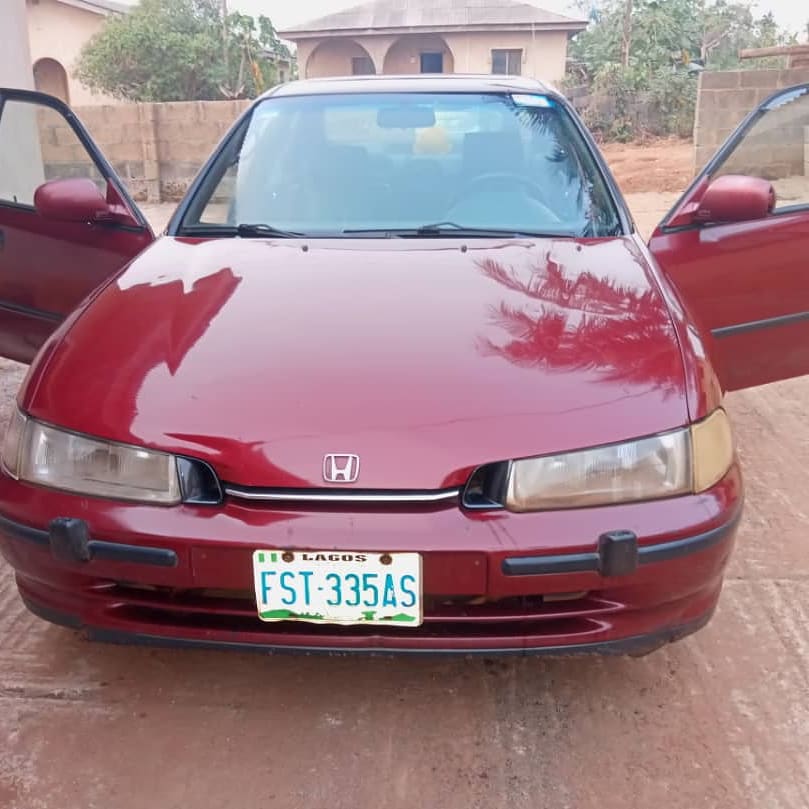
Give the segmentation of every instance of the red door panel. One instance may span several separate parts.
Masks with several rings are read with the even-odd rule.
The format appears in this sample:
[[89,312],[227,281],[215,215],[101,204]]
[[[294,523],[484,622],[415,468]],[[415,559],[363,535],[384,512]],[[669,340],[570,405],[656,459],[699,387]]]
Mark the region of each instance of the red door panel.
[[94,289],[145,248],[154,239],[146,229],[129,230],[99,225],[46,221],[32,209],[0,205],[0,230],[4,236],[0,248],[0,355],[22,362],[30,362],[40,346],[61,321]]
[[[712,362],[725,390],[736,390],[809,373],[809,162],[804,161],[806,129],[809,125],[809,86],[785,90],[754,111],[706,167],[653,236],[649,245],[662,269],[679,292],[690,313],[705,335]],[[778,198],[774,212],[754,221],[722,222],[700,222],[697,213],[701,199],[714,179],[729,174],[756,176],[771,182]]]
[[[38,93],[0,89],[0,170],[14,168],[13,163],[23,164],[18,177],[0,181],[0,356],[29,363],[51,332],[92,290],[109,278],[154,240],[152,233],[112,170],[68,108],[57,100]],[[97,222],[58,221],[41,216],[32,203],[35,183],[72,176],[89,176],[117,211],[119,221]]]
[[676,286],[695,320],[710,337],[707,341],[713,362],[725,390],[736,390],[809,373],[809,211],[771,217],[758,222],[656,233],[651,242],[651,247],[659,263]]

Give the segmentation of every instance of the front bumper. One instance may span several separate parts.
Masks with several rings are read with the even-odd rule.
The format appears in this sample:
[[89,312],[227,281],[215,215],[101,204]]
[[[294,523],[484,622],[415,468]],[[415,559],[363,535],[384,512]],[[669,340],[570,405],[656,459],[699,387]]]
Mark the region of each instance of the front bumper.
[[[697,496],[623,506],[537,514],[466,512],[456,507],[346,511],[274,509],[231,501],[217,508],[183,506],[169,509],[85,499],[0,478],[0,548],[16,571],[19,590],[29,609],[50,620],[84,630],[90,637],[106,640],[277,650],[403,652],[644,652],[699,628],[714,611],[741,510],[741,482],[736,468],[712,490]],[[420,551],[424,558],[425,623],[419,628],[342,627],[286,622],[267,624],[257,618],[252,593],[251,553],[255,548]],[[635,550],[615,556],[599,538],[610,532],[632,532],[637,538]],[[62,517],[78,518],[90,530],[83,543],[64,536]],[[30,525],[30,514],[40,515],[39,526]]]

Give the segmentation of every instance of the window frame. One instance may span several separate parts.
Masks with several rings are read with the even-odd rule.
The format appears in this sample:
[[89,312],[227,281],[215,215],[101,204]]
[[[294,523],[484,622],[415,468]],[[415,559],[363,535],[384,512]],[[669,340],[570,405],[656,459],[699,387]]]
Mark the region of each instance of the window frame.
[[[683,206],[692,201],[700,186],[710,184],[756,123],[772,110],[781,106],[792,97],[806,96],[809,100],[809,82],[778,90],[750,111],[713,155],[662,219],[658,228],[664,233],[720,227],[726,227],[727,223],[676,223],[683,212]],[[767,218],[792,215],[809,212],[809,202],[775,209]],[[674,220],[676,224],[670,224]]]
[[[185,219],[191,217],[200,220],[204,211],[210,203],[211,197],[233,163],[222,160],[221,167],[217,165],[219,158],[229,150],[241,149],[254,113],[259,102],[255,102],[237,121],[221,143],[214,151],[187,192],[168,225],[167,232],[171,235],[180,235],[175,230],[181,228]],[[200,203],[204,198],[204,204]]]
[[[0,135],[2,135],[2,124],[7,102],[26,105],[36,108],[42,106],[52,109],[58,114],[62,114],[63,119],[70,127],[76,137],[78,143],[84,147],[87,155],[105,184],[109,182],[109,178],[105,174],[102,167],[95,158],[87,143],[82,140],[71,120],[64,116],[58,108],[47,104],[42,104],[37,100],[10,98],[2,97],[0,101]],[[35,212],[35,207],[32,194],[32,203],[11,201],[0,196],[0,206],[26,211]],[[2,141],[0,141],[0,148],[2,148]],[[47,178],[42,182],[48,182]]]
[[[708,177],[710,182],[722,175],[721,172],[724,167],[743,146],[746,139],[751,135],[758,124],[765,119],[768,114],[782,107],[790,101],[788,92],[786,98],[778,97],[778,104],[772,103],[774,99],[765,103],[760,109],[761,114],[756,116],[749,124],[731,150],[726,153],[721,164],[715,166],[712,172]],[[804,202],[778,207],[776,180],[772,181],[762,178],[771,183],[776,190],[776,207],[770,215],[775,216],[785,213],[793,213],[809,210],[809,194]],[[795,90],[793,102],[802,98],[809,114],[809,90]],[[804,140],[804,154],[805,166],[809,166],[809,153],[806,149],[809,141]],[[807,123],[802,126],[809,133],[809,117],[807,117]],[[745,176],[759,176],[752,174],[745,173]],[[804,175],[807,179],[809,182],[809,175]]]
[[[355,76],[376,75],[376,69],[372,58],[368,55],[360,56],[351,56],[352,71],[351,75]],[[355,66],[360,62],[362,62],[368,66],[371,70],[358,72]]]
[[[199,210],[198,198],[204,191],[215,188],[228,168],[217,171],[220,157],[226,149],[233,146],[236,138],[244,138],[255,110],[262,104],[271,104],[278,99],[340,95],[364,94],[344,90],[328,92],[320,91],[315,93],[290,91],[289,85],[277,87],[254,101],[252,105],[242,113],[203,165],[166,226],[165,234],[172,237],[188,237],[193,235],[182,231],[189,214]],[[630,236],[637,232],[634,221],[621,191],[592,135],[575,109],[564,96],[546,87],[541,94],[554,101],[568,117],[572,126],[581,140],[582,146],[588,150],[595,170],[604,187],[608,202],[614,209],[620,232],[610,238]],[[520,92],[516,89],[507,91],[476,88],[478,89],[441,91],[448,95],[508,95]],[[378,90],[379,94],[409,92],[400,90],[386,91]]]
[[[443,51],[419,51],[419,75],[441,75],[444,73],[445,59],[445,55]],[[434,70],[424,71],[424,57],[439,57],[441,70]]]
[[[523,76],[521,71],[524,57],[524,49],[520,48],[491,48],[491,71],[492,75],[500,75]],[[504,73],[495,72],[495,61],[496,55],[502,55],[505,59],[505,65],[506,69]],[[512,56],[517,59],[517,72],[513,72],[509,69]]]
[[[101,175],[107,183],[113,187],[136,221],[138,226],[114,222],[107,222],[103,225],[109,228],[127,230],[151,229],[149,223],[125,186],[78,118],[68,105],[60,99],[38,91],[16,90],[12,88],[0,89],[0,122],[4,113],[6,102],[15,101],[51,108],[64,119],[71,128]],[[36,214],[36,206],[0,200],[0,206]]]

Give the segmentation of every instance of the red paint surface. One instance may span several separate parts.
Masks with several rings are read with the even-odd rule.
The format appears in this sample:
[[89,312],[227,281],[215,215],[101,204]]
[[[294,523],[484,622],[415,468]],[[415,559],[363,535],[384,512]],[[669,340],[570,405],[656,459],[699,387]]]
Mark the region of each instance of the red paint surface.
[[[320,646],[445,649],[537,647],[606,641],[641,635],[688,623],[711,612],[719,595],[722,572],[732,548],[734,534],[709,550],[673,561],[640,567],[634,574],[609,579],[594,573],[509,577],[501,573],[501,560],[510,556],[595,551],[599,534],[612,528],[628,528],[637,532],[641,545],[673,540],[717,527],[737,512],[742,485],[736,468],[715,489],[700,495],[650,503],[536,514],[464,512],[456,507],[426,510],[336,512],[279,509],[228,502],[221,508],[181,507],[167,509],[75,497],[0,478],[0,500],[6,517],[45,526],[52,518],[69,512],[86,520],[94,537],[175,549],[180,560],[177,568],[169,569],[96,561],[85,564],[58,563],[47,551],[0,533],[0,548],[17,571],[21,594],[41,606],[79,617],[85,625],[168,637],[230,642]],[[468,617],[458,616],[458,608],[436,603],[425,610],[426,623],[420,630],[331,628],[264,624],[256,617],[251,592],[251,553],[264,547],[406,551],[422,552],[425,596],[443,603],[444,597],[482,597],[491,603],[467,607]],[[498,598],[587,591],[587,597],[535,605],[516,604],[507,610]],[[200,587],[234,591],[225,600],[200,592]],[[148,589],[135,591],[114,587],[115,581],[137,582]]]
[[708,223],[725,222],[740,222],[763,219],[773,212],[775,205],[775,192],[771,183],[763,178],[740,175],[723,175],[712,181],[700,199],[699,206],[694,215],[695,221]]
[[[361,486],[369,488],[436,488],[463,484],[473,468],[485,462],[611,442],[681,426],[717,404],[718,392],[700,342],[677,298],[636,238],[483,242],[390,240],[296,241],[162,239],[105,288],[55,336],[33,366],[20,401],[33,416],[87,433],[192,455],[210,461],[223,480],[255,486],[320,486],[323,453],[352,451],[362,455]],[[77,617],[88,626],[174,638],[288,645],[422,649],[527,648],[600,642],[653,633],[701,619],[714,609],[733,538],[687,559],[642,567],[632,575],[610,580],[593,573],[506,578],[500,566],[506,556],[594,551],[603,531],[628,527],[644,544],[688,537],[724,522],[738,510],[742,487],[736,472],[706,495],[627,506],[541,514],[470,513],[456,507],[394,511],[273,508],[230,501],[221,507],[150,508],[76,497],[2,479],[0,498],[5,516],[44,528],[56,515],[85,518],[95,538],[173,548],[181,561],[175,570],[95,561],[84,567],[56,563],[47,552],[6,537],[2,549],[17,570],[21,593],[33,604]],[[250,591],[251,551],[258,547],[417,550],[423,554],[427,622],[418,632],[313,629],[304,625],[267,626],[258,620]],[[529,601],[537,595],[585,592],[571,602]],[[158,589],[149,594],[120,589],[120,580]],[[200,589],[228,590],[227,598],[208,598]]]
[[[228,482],[254,486],[320,486],[323,454],[348,451],[362,456],[361,488],[428,489],[462,485],[479,464],[625,440],[682,426],[714,410],[726,390],[809,372],[809,324],[802,322],[715,339],[711,331],[809,310],[804,256],[809,248],[809,214],[795,211],[735,225],[690,227],[709,182],[703,177],[685,196],[647,249],[634,235],[604,239],[406,240],[161,240],[75,311],[81,299],[139,252],[152,238],[148,232],[44,222],[29,210],[0,210],[6,239],[0,298],[25,307],[71,316],[40,354],[19,397],[22,407],[36,417],[77,431],[203,458]],[[592,552],[604,531],[629,528],[646,544],[686,538],[718,526],[738,513],[743,493],[737,468],[704,495],[623,506],[538,514],[467,512],[455,506],[403,510],[274,508],[228,500],[222,506],[161,508],[128,505],[62,494],[0,477],[0,507],[7,518],[44,528],[57,516],[81,517],[98,539],[173,548],[180,561],[174,570],[115,563],[62,564],[42,549],[0,534],[2,550],[17,569],[20,590],[31,603],[77,617],[84,624],[166,637],[295,645],[404,648],[495,648],[599,642],[659,632],[708,616],[715,605],[733,537],[691,557],[641,567],[631,575],[608,579],[596,573],[504,577],[500,565],[507,556]],[[262,547],[406,551],[423,553],[427,624],[415,633],[262,625],[250,597],[250,553]],[[0,354],[28,359],[53,325],[0,321]],[[539,601],[533,596],[584,592],[569,602]]]
[[105,199],[94,182],[88,178],[65,178],[48,181],[37,188],[34,197],[34,207],[39,215],[50,221],[75,222],[84,224],[96,222],[110,211]]
[[363,458],[359,487],[435,489],[464,483],[471,468],[483,463],[594,445],[663,431],[688,423],[683,363],[673,322],[641,251],[633,239],[471,242],[466,252],[456,240],[358,240],[312,241],[305,252],[297,241],[218,240],[195,244],[164,238],[103,291],[42,363],[35,365],[22,404],[32,415],[82,432],[197,456],[211,462],[225,481],[257,486],[322,485],[322,458],[328,452],[355,452]]
[[125,229],[115,225],[74,222],[58,222],[44,218],[31,207],[0,205],[0,230],[5,238],[0,254],[0,355],[23,362],[31,362],[37,351],[58,324],[58,318],[64,318],[90,293],[127,263],[154,240],[148,228]]
[[807,320],[712,339],[710,333],[715,329],[809,311],[809,284],[807,278],[809,247],[809,210],[774,215],[758,221],[665,232],[658,228],[650,242],[650,249],[685,303],[694,322],[702,330],[711,359],[725,390],[736,390],[809,373],[809,324]]

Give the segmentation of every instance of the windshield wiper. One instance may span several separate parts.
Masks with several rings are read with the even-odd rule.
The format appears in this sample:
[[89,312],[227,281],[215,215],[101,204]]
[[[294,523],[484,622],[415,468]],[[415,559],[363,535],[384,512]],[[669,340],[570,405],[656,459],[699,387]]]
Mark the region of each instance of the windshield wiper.
[[279,229],[267,224],[259,223],[254,224],[248,223],[241,223],[236,226],[236,230],[239,236],[245,238],[259,237],[296,238],[302,237],[304,234],[296,232]]
[[[447,231],[467,231],[471,229],[465,226],[452,221],[440,221],[438,222],[426,224],[421,226],[416,229],[418,233],[428,235],[434,233],[439,233]],[[471,228],[473,230],[477,230],[477,228]]]
[[412,228],[351,229],[342,231],[343,235],[370,236],[385,236],[389,238],[428,237],[467,237],[472,238],[525,237],[548,238],[562,238],[574,236],[573,233],[547,232],[533,231],[528,229],[514,228],[486,228],[465,226],[451,221],[443,221]]
[[303,233],[282,230],[266,224],[256,224],[244,223],[236,225],[230,225],[200,224],[188,225],[182,228],[182,235],[195,236],[230,237],[239,236],[243,238],[265,238],[269,237],[280,238],[295,238],[304,237]]
[[415,231],[420,235],[467,235],[522,236],[549,238],[574,236],[574,233],[536,231],[528,229],[516,228],[486,228],[470,227],[451,221],[441,221],[420,226]]

